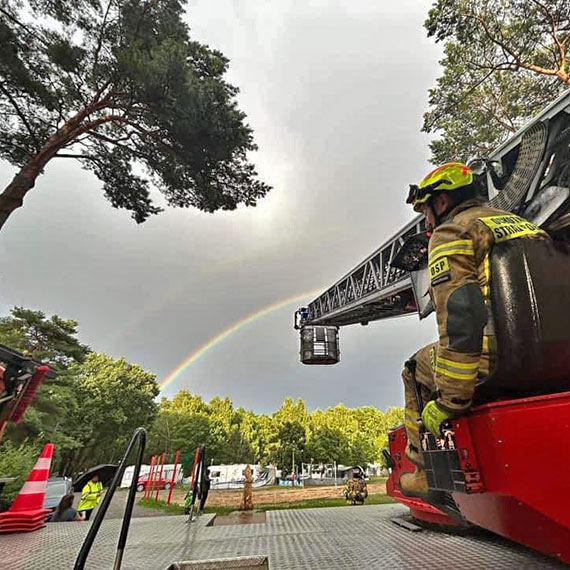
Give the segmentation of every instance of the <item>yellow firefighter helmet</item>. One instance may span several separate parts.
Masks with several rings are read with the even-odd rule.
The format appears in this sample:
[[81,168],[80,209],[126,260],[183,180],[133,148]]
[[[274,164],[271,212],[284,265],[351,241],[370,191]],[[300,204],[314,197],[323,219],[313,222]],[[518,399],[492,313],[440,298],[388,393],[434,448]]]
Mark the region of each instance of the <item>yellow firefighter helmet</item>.
[[433,196],[435,192],[443,191],[447,192],[468,187],[473,183],[473,172],[467,165],[457,162],[450,162],[439,167],[427,174],[418,185],[410,185],[410,190],[406,203],[412,204],[415,211],[421,211],[421,206],[426,203]]

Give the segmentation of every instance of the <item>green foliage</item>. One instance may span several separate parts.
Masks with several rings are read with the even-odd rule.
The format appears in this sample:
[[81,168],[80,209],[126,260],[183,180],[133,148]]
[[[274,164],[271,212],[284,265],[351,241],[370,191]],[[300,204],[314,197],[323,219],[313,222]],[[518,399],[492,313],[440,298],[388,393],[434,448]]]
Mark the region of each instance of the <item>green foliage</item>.
[[137,501],[137,505],[142,507],[149,508],[161,511],[167,513],[171,515],[185,515],[185,507],[176,503],[167,504],[166,500],[160,500],[156,501],[151,498],[148,499],[142,498]]
[[22,422],[16,426],[10,425],[7,432],[11,440],[18,445],[29,439],[40,444],[51,442],[56,444],[56,460],[66,453],[80,446],[80,441],[60,428],[69,420],[69,416],[76,406],[76,399],[73,386],[73,380],[66,372],[67,367],[74,363],[81,363],[91,349],[77,341],[77,322],[56,316],[47,317],[43,312],[17,307],[11,309],[10,316],[0,318],[0,343],[25,354],[54,368],[59,373],[55,379],[46,379],[37,394],[33,405],[27,412]]
[[403,410],[392,407],[384,413],[370,406],[352,410],[341,405],[325,410],[308,411],[303,400],[285,399],[282,406],[270,416],[234,407],[230,399],[217,397],[207,402],[183,389],[170,400],[165,398],[157,405],[158,388],[154,375],[131,363],[91,351],[76,338],[77,323],[57,316],[47,317],[40,312],[16,307],[9,316],[0,318],[0,343],[25,351],[36,359],[48,362],[58,369],[57,379],[44,383],[20,424],[7,426],[6,441],[16,449],[25,449],[29,440],[40,446],[48,442],[55,443],[54,472],[73,474],[97,464],[118,461],[133,430],[140,425],[149,428],[147,456],[166,452],[169,462],[177,449],[181,449],[183,466],[187,473],[193,463],[195,447],[206,444],[208,463],[272,463],[290,470],[294,454],[296,464],[311,462],[358,464],[382,461],[381,451],[387,446],[387,429],[403,421]]
[[193,461],[193,451],[199,444],[206,444],[208,461],[216,464],[251,463],[273,464],[290,471],[294,454],[297,467],[301,462],[360,464],[382,461],[382,450],[388,446],[387,433],[389,428],[403,422],[403,409],[391,408],[384,412],[371,407],[352,409],[340,405],[326,410],[308,411],[303,401],[286,398],[281,408],[270,417],[265,415],[256,416],[253,412],[234,408],[230,400],[216,397],[207,404],[200,397],[183,390],[171,400],[163,398],[155,422],[149,434],[148,456],[166,451],[170,458],[176,449],[181,449],[183,465],[187,472]]
[[436,0],[433,5],[425,24],[429,36],[445,43],[444,56],[441,62],[443,73],[437,81],[437,86],[429,91],[429,110],[424,116],[423,132],[439,135],[430,145],[432,152],[432,163],[441,163],[453,160],[465,160],[472,155],[486,154],[507,138],[570,85],[568,61],[570,38],[570,11],[565,0],[542,2],[487,0]]
[[25,446],[25,441],[32,441],[39,446],[48,442],[55,443],[53,470],[69,474],[102,462],[118,461],[133,430],[141,425],[147,427],[153,423],[157,408],[155,400],[159,390],[154,375],[133,364],[93,352],[76,338],[77,322],[54,315],[48,318],[41,312],[16,307],[9,316],[0,318],[0,343],[21,351],[40,361],[49,364],[59,372],[54,380],[46,380],[19,425],[8,424],[5,440],[16,446]]
[[298,464],[306,458],[306,439],[304,426],[298,422],[287,421],[278,425],[269,457],[269,461],[276,465],[288,468],[291,466],[293,460]]
[[235,410],[230,400],[217,397],[207,404],[198,396],[191,395],[187,390],[181,390],[171,401],[165,398],[161,401],[158,414],[152,429],[149,434],[148,455],[166,452],[170,458],[176,449],[182,449],[182,464],[187,472],[193,464],[195,448],[202,444],[207,445],[208,457],[221,462],[227,461],[230,457],[239,462],[256,462],[256,450],[263,448],[263,441],[257,428],[262,422],[253,414],[240,409]]
[[144,371],[140,366],[129,363],[123,359],[114,359],[104,354],[90,353],[84,362],[70,367],[70,373],[74,378],[78,403],[77,414],[71,421],[79,430],[76,435],[82,443],[79,453],[74,460],[76,468],[103,462],[118,461],[127,442],[136,427],[151,425],[158,408],[154,400],[159,391],[154,374]]
[[15,481],[6,484],[0,496],[0,512],[6,510],[14,499],[34,466],[40,450],[34,445],[24,443],[16,445],[9,441],[5,441],[0,448],[0,477],[16,477]]
[[77,333],[77,321],[67,320],[55,315],[49,318],[42,312],[15,306],[10,312],[10,316],[0,318],[0,343],[58,369],[67,368],[72,362],[83,362],[90,349],[78,341],[75,337]]
[[72,2],[54,2],[50,0],[5,0],[0,6],[0,156],[22,169],[0,197],[0,226],[21,201],[47,163],[54,158],[75,158],[102,181],[104,193],[113,207],[128,209],[138,224],[161,210],[150,199],[151,184],[157,188],[170,206],[194,207],[207,212],[235,209],[240,204],[252,206],[271,189],[259,180],[247,153],[256,150],[252,132],[236,103],[238,89],[224,80],[229,61],[222,53],[191,39],[189,29],[184,20],[185,0],[79,0]]

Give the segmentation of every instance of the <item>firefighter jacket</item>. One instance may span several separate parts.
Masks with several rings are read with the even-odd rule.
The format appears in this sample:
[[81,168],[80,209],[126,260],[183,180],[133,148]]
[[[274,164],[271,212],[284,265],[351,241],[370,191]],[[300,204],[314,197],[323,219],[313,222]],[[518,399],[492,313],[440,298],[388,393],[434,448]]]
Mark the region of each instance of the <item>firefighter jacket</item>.
[[428,265],[430,280],[430,295],[436,311],[439,338],[430,355],[436,389],[438,393],[437,403],[444,410],[455,415],[464,412],[471,404],[477,378],[491,374],[496,353],[490,290],[490,254],[494,245],[513,239],[549,239],[546,233],[534,224],[513,214],[485,206],[473,198],[464,202],[453,209],[435,230],[430,239]]
[[368,495],[367,485],[365,479],[356,478],[352,478],[347,481],[345,488],[345,497],[348,502],[352,502],[353,504],[358,502],[363,504]]
[[80,502],[77,509],[80,512],[87,510],[92,510],[99,502],[102,494],[103,488],[102,484],[99,480],[98,482],[89,481],[82,489]]

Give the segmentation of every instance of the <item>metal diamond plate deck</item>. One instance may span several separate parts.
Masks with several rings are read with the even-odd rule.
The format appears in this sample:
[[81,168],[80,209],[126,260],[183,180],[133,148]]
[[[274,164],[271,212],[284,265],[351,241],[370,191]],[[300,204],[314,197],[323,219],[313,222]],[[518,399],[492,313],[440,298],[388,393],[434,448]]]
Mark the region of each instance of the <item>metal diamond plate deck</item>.
[[[535,570],[569,568],[536,553],[499,538],[490,536],[463,536],[440,533],[428,530],[414,534],[394,524],[390,519],[408,513],[401,505],[372,506],[279,511],[267,512],[267,523],[236,526],[207,527],[210,517],[206,514],[196,523],[186,524],[186,517],[158,517],[133,519],[123,565],[124,570],[165,570],[173,562],[259,555],[268,556],[271,570],[325,570],[370,568],[381,570],[419,570],[447,568],[474,570],[489,568],[496,570],[516,569]],[[89,523],[59,523],[30,534],[0,535],[0,569],[5,570],[52,570],[71,569]],[[112,568],[120,523],[118,519],[103,524],[86,567],[90,570],[108,570]]]

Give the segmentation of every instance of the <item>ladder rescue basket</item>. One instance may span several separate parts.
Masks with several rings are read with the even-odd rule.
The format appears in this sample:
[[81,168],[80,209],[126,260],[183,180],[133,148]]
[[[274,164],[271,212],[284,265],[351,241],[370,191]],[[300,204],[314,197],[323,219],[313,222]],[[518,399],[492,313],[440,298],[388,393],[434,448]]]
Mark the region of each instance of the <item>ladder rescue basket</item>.
[[301,345],[300,352],[300,359],[303,364],[312,365],[317,364],[322,365],[339,363],[340,357],[338,327],[334,326],[302,326],[300,332],[300,341]]

